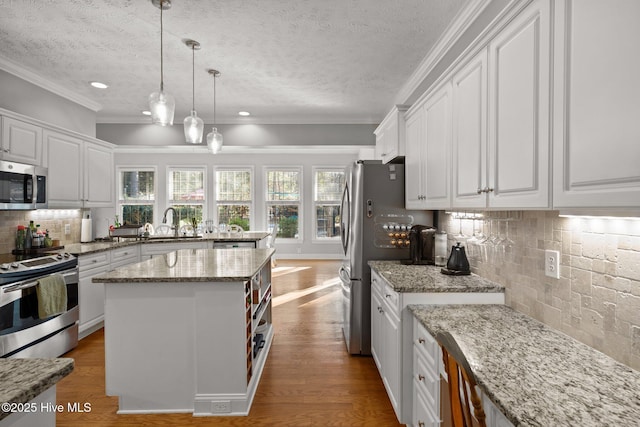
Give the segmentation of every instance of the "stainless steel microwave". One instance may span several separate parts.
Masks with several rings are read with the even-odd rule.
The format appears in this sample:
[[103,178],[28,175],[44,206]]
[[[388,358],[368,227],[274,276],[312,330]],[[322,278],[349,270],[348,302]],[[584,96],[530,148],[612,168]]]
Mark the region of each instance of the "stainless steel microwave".
[[48,189],[47,168],[26,164],[8,161],[0,160],[0,210],[30,210],[48,208],[47,195]]

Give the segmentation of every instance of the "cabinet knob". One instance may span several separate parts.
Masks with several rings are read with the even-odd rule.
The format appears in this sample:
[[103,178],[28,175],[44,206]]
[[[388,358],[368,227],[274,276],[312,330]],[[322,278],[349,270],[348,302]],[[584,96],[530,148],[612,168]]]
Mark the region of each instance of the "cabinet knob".
[[419,421],[418,424],[419,427],[425,427],[425,423],[423,421]]
[[477,188],[477,194],[479,194],[483,193],[484,190],[480,188]]
[[482,191],[486,193],[489,193],[494,191],[494,189],[489,187],[485,187]]
[[418,380],[421,381],[423,381],[425,378],[426,377],[421,374],[418,375]]
[[423,338],[419,338],[418,341],[420,344],[424,344],[425,343],[425,339]]

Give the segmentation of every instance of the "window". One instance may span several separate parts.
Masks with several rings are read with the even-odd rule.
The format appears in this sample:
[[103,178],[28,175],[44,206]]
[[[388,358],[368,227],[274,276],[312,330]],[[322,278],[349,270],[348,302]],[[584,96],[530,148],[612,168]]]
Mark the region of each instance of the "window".
[[337,239],[340,235],[340,204],[344,183],[344,171],[340,169],[318,168],[314,170],[314,201],[315,223],[315,239]]
[[120,223],[137,224],[153,223],[156,200],[155,177],[155,170],[144,168],[118,168],[119,186],[119,203],[121,219]]
[[245,231],[250,230],[252,206],[252,169],[220,169],[216,171],[216,195],[217,217],[218,223],[239,225]]
[[178,215],[179,226],[187,225],[191,225],[194,217],[197,223],[201,223],[205,214],[204,209],[206,201],[205,194],[205,172],[204,168],[183,169],[169,168],[168,175],[168,205],[172,206],[176,211]]
[[267,225],[270,230],[276,230],[276,236],[282,238],[293,238],[297,239],[301,238],[300,221],[301,206],[302,200],[301,194],[302,172],[300,168],[266,169],[266,197]]

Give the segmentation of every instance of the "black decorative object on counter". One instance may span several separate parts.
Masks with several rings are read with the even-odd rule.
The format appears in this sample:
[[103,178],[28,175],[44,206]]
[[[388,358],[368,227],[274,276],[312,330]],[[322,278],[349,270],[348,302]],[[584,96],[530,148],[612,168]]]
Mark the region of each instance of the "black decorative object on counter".
[[450,257],[449,257],[446,268],[442,268],[441,271],[443,274],[452,275],[470,275],[470,268],[465,249],[458,241],[455,246],[452,246]]

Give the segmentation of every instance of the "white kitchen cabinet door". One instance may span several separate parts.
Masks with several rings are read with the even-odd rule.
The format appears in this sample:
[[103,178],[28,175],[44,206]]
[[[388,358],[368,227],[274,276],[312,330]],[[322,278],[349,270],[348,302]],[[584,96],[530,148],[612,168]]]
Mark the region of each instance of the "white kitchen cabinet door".
[[556,21],[554,40],[554,167],[553,208],[580,207],[589,208],[595,207],[640,208],[640,88],[640,57],[637,53],[640,31],[637,22],[640,12],[640,2],[633,0],[621,0],[614,3],[591,0],[571,1],[559,0],[554,3],[554,14]]
[[489,44],[489,112],[489,179],[488,189],[490,206],[498,208],[548,208],[550,204],[550,137],[549,133],[550,105],[550,0],[535,0],[508,24]]
[[45,130],[43,134],[44,142],[44,166],[48,168],[48,181],[49,193],[48,198],[49,208],[81,208],[83,196],[83,164],[84,142],[77,138],[53,131]]
[[452,206],[462,208],[485,208],[487,203],[487,193],[483,191],[487,184],[487,50],[485,48],[454,75],[452,80],[453,116],[452,161]]
[[372,271],[371,302],[371,352],[375,363],[382,376],[383,371],[382,364],[382,360],[384,360],[384,352],[383,329],[382,322],[383,318],[382,309],[382,299],[379,287],[379,283],[376,283],[376,274]]
[[392,161],[397,158],[405,155],[405,129],[404,114],[408,107],[403,105],[396,105],[386,116],[374,132],[376,136],[376,159],[382,160],[384,164]]
[[393,312],[390,308],[385,305],[383,309],[382,324],[384,352],[384,358],[382,362],[384,374],[384,380],[386,384],[389,397],[398,417],[401,418],[401,410],[400,406],[401,398],[401,377],[402,373],[401,358],[401,341],[402,337],[400,320]]
[[84,162],[84,207],[109,207],[114,205],[114,168],[113,153],[112,149],[96,143],[85,141]]
[[42,128],[38,126],[8,117],[2,116],[2,137],[0,154],[2,159],[7,160],[41,166],[42,158]]
[[451,113],[451,83],[447,83],[427,97],[424,108],[425,121],[424,130],[425,151],[423,159],[425,171],[425,201],[427,209],[446,209],[451,206],[450,187],[451,170],[450,166],[452,126]]
[[426,148],[424,140],[425,124],[424,105],[420,105],[407,114],[405,125],[406,126],[405,167],[405,207],[408,209],[427,209],[425,191],[426,176],[425,175],[425,158]]
[[107,272],[110,268],[110,251],[106,251],[87,255],[78,256],[79,278],[78,290],[79,296],[79,334],[80,338],[84,338],[98,328],[102,323],[104,319],[104,303],[105,299],[104,290],[104,283],[93,283],[92,278],[96,276]]

